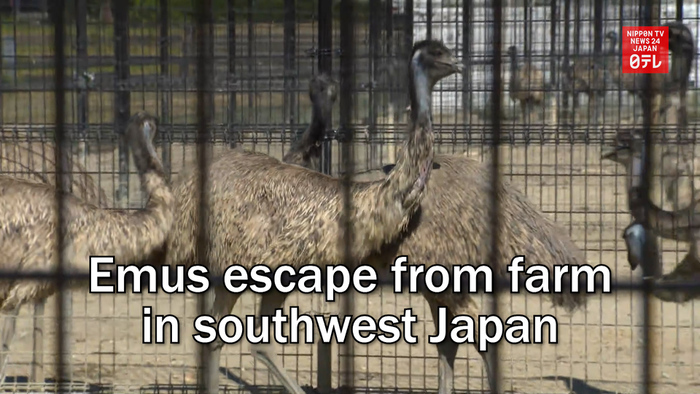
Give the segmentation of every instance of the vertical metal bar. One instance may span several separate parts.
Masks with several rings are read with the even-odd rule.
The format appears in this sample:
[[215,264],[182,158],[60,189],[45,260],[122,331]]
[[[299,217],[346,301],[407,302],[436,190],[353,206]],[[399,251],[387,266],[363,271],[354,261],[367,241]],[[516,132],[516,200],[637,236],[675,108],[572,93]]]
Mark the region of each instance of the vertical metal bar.
[[[644,140],[645,154],[642,155],[643,165],[641,176],[640,192],[644,199],[642,209],[642,224],[645,229],[649,228],[648,218],[646,212],[650,204],[651,198],[650,190],[652,154],[652,139],[651,130],[654,125],[655,116],[654,99],[655,94],[652,84],[652,74],[645,74],[643,79],[644,89],[644,99],[642,99]],[[652,320],[651,295],[653,284],[653,280],[644,280],[642,284],[643,294],[643,317],[642,340],[643,346],[642,353],[643,367],[641,372],[642,394],[652,394],[652,378],[653,370],[651,357],[652,341],[651,324]],[[653,26],[658,19],[658,8],[655,7],[654,0],[641,0],[640,5],[643,9],[642,22],[644,26]],[[645,260],[655,253],[651,242],[644,242],[644,253],[642,257]],[[642,261],[642,267],[650,267],[647,261]]]
[[405,0],[405,8],[404,12],[405,16],[404,25],[404,40],[403,51],[402,53],[407,60],[409,58],[413,45],[413,31],[414,9],[414,4],[413,0]]
[[[530,29],[530,18],[529,11],[531,7],[530,0],[524,0],[523,3],[523,51],[527,64],[532,64],[530,63],[531,59],[530,57],[531,51],[531,42],[529,33]],[[531,88],[528,85],[527,89]]]
[[[353,230],[352,215],[351,184],[354,171],[354,163],[352,151],[353,135],[352,123],[353,109],[353,93],[355,82],[354,63],[355,59],[354,14],[354,0],[340,0],[340,46],[342,50],[340,61],[340,127],[342,139],[341,146],[341,183],[343,190],[344,207],[343,212],[343,223],[345,230],[338,241],[344,244],[344,264],[349,267],[354,264],[351,257],[352,253],[352,234]],[[341,385],[345,394],[354,393],[354,362],[353,341],[347,341],[344,345],[346,349],[345,357],[341,358]],[[353,297],[347,295],[343,300],[343,315],[354,315],[354,306]]]
[[[213,104],[211,88],[211,78],[213,71],[213,21],[211,0],[198,0],[196,8],[197,89],[197,118],[198,122],[197,135],[197,160],[199,172],[198,182],[196,195],[198,200],[198,222],[196,238],[197,255],[200,259],[199,263],[208,266],[207,257],[207,251],[209,247],[209,206],[208,202],[209,184],[208,179],[209,151],[211,108]],[[199,356],[198,381],[199,393],[213,392],[211,387],[212,383],[209,379],[213,374],[212,368],[218,368],[218,364],[213,366],[207,352],[201,346]],[[219,289],[211,288],[198,298],[198,308],[200,315],[213,310],[214,293]]]
[[369,59],[370,63],[369,70],[369,81],[368,85],[369,91],[369,107],[370,167],[376,165],[378,147],[375,143],[377,130],[377,110],[376,89],[377,69],[379,64],[380,52],[380,20],[382,11],[380,0],[369,0],[370,13],[369,20]]
[[[394,12],[393,1],[386,1],[384,15],[385,48],[383,63],[385,66],[385,72],[386,80],[388,80],[387,89],[383,95],[383,99],[382,110],[385,115],[384,122],[388,121],[393,122],[395,118],[391,112],[393,109],[393,100],[395,81],[391,74],[393,64],[392,59],[395,54],[394,51],[396,46],[394,42],[395,37],[394,32]],[[381,152],[382,156],[381,160],[384,160],[384,152]]]
[[[318,47],[318,51],[319,55],[318,60],[318,69],[320,73],[331,73],[332,67],[332,40],[333,36],[332,25],[332,2],[327,0],[318,0]],[[331,174],[332,142],[324,139],[322,153],[321,169],[324,174]],[[330,361],[330,347],[323,345],[323,353],[325,354],[327,349]],[[318,366],[324,369],[329,368],[330,365]],[[321,353],[319,353],[319,364],[320,358]],[[320,351],[321,345],[318,346]],[[321,370],[319,367],[319,374]]]
[[426,38],[429,40],[433,39],[432,38],[432,0],[427,0],[426,9]]
[[247,28],[248,42],[247,53],[248,75],[249,84],[248,85],[249,90],[248,97],[248,111],[252,113],[254,110],[254,90],[256,86],[256,77],[253,72],[254,65],[253,50],[255,43],[255,25],[253,19],[254,0],[248,0],[247,9]]
[[[491,238],[490,261],[496,261],[498,255],[500,224],[499,215],[499,187],[494,186],[500,184],[499,173],[499,150],[501,130],[500,118],[502,101],[501,94],[502,79],[501,74],[502,61],[501,56],[502,11],[501,0],[492,0],[494,23],[492,42],[493,60],[491,103],[491,121],[493,129],[492,136],[492,149],[491,177],[493,184],[491,200]],[[501,393],[500,387],[501,385],[498,344],[494,343],[488,351],[487,358],[492,380],[490,389],[492,394]],[[498,298],[501,287],[501,274],[496,271],[491,300],[491,314],[498,316],[499,311]]]
[[[464,0],[462,7],[462,41],[463,39],[462,59],[464,66],[464,71],[462,79],[462,103],[463,121],[467,124],[471,123],[469,114],[471,110],[471,93],[470,89],[471,83],[471,75],[472,25],[472,1]],[[468,133],[467,137],[468,139],[472,133]]]
[[284,0],[284,88],[285,92],[284,97],[285,119],[288,126],[288,130],[293,131],[296,123],[295,113],[296,107],[296,80],[297,76],[295,52],[296,50],[296,36],[295,32],[296,24],[296,4],[295,0]]
[[[580,51],[581,25],[581,4],[580,0],[574,0],[574,42],[573,44],[575,57],[577,60],[581,52]],[[575,121],[575,116],[578,110],[579,104],[579,95],[574,93],[573,98],[572,109],[572,113]],[[572,75],[574,74],[572,71]]]
[[[404,19],[404,40],[402,50],[400,56],[404,59],[409,59],[413,45],[413,38],[414,4],[413,0],[405,0]],[[401,90],[393,90],[392,92],[394,96],[392,100],[393,103],[404,103],[400,98],[408,93],[402,87]],[[400,115],[403,110],[399,105],[397,109],[393,114],[394,118],[394,124],[398,123]],[[395,160],[395,157],[391,158]]]
[[[159,8],[160,16],[159,21],[160,29],[159,33],[160,51],[160,76],[161,108],[159,121],[163,125],[171,123],[170,114],[170,100],[171,90],[169,66],[169,50],[170,46],[169,27],[169,9],[167,0],[160,0]],[[171,144],[172,136],[169,129],[168,136],[161,132],[162,144],[162,158],[167,176],[170,177],[171,173]]]
[[[130,76],[129,57],[129,24],[128,8],[126,4],[116,1],[112,1],[114,21],[115,81],[115,95],[114,102],[115,106],[114,125],[114,131],[117,132],[126,129],[130,113],[130,99],[129,80]],[[128,145],[124,139],[120,137],[119,146],[119,182],[116,199],[118,204],[124,208],[128,201],[129,192],[128,188],[129,174]]]
[[66,226],[64,212],[65,208],[63,196],[68,190],[69,183],[63,175],[68,169],[65,165],[64,153],[69,150],[66,143],[65,124],[65,0],[56,0],[54,16],[54,91],[55,113],[55,146],[56,180],[57,220],[59,224],[56,233],[56,249],[57,268],[55,276],[58,299],[56,303],[56,333],[58,340],[56,340],[56,379],[60,392],[66,392],[64,386],[66,374],[65,363],[67,356],[68,344],[65,340],[65,317],[64,310],[65,304],[64,299],[67,288],[64,273],[64,235],[66,231]]
[[603,39],[603,15],[604,11],[603,6],[603,0],[594,0],[594,53],[597,57],[602,53]]
[[[564,11],[564,25],[563,52],[563,59],[564,63],[568,66],[569,62],[569,55],[570,35],[570,31],[569,27],[571,24],[571,0],[565,0]],[[567,119],[569,114],[569,92],[564,92],[562,99],[562,106],[564,109]]]
[[676,0],[676,20],[680,22],[682,22],[683,18],[683,0]]
[[81,149],[80,161],[83,163],[87,153],[88,125],[88,90],[87,65],[88,58],[87,47],[88,43],[87,32],[87,0],[75,0],[76,14],[76,28],[77,58],[76,80],[78,91],[77,105],[78,127],[78,134],[84,143],[84,149]]
[[557,86],[556,82],[558,82],[556,78],[558,74],[556,50],[557,44],[557,25],[559,22],[559,9],[557,0],[551,0],[550,7],[550,17],[551,15],[550,24],[550,86]]
[[[331,74],[332,68],[332,42],[333,38],[332,21],[332,2],[327,0],[318,0],[317,4],[318,22],[317,31],[318,37],[318,73],[324,73]],[[332,349],[330,344],[320,341],[317,345],[317,383],[319,394],[330,394],[332,387]],[[323,173],[327,174],[331,174],[332,156],[332,141],[324,137],[322,144],[321,159],[320,166]],[[329,119],[328,124],[332,124],[332,119]]]
[[227,0],[228,10],[228,64],[229,84],[228,129],[230,145],[231,149],[236,147],[235,123],[237,106],[237,95],[235,89],[232,88],[232,84],[236,82],[236,72],[235,68],[236,64],[236,17],[235,0]]
[[[4,61],[5,63],[3,44],[4,38],[2,34],[3,26],[3,22],[0,18],[0,80],[2,80],[4,73]],[[0,90],[0,124],[4,124],[3,98],[2,90]]]

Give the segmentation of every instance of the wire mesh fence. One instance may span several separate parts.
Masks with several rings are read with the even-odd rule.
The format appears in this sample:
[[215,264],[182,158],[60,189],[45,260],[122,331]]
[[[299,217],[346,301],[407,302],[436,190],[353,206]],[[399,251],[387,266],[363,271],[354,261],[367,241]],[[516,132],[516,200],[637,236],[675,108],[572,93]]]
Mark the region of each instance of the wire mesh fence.
[[[398,392],[510,392],[529,393],[655,392],[694,393],[700,383],[694,291],[700,284],[682,284],[699,272],[692,221],[676,229],[694,205],[694,149],[697,114],[697,60],[698,4],[688,1],[488,1],[435,0],[303,1],[288,0],[208,1],[18,1],[0,2],[0,144],[0,212],[2,216],[0,310],[3,314],[1,375],[3,391],[53,391],[56,381],[77,392],[283,391],[264,357],[271,351],[250,346],[247,334],[216,350],[222,344],[198,345],[194,336],[205,330],[193,322],[201,315],[237,316],[247,328],[260,309],[274,315],[271,305],[283,306],[284,316],[310,315],[312,324],[281,326],[283,335],[316,340],[274,346],[289,376],[309,391]],[[327,303],[323,294],[229,294],[220,287],[202,295],[149,293],[145,279],[118,294],[101,294],[83,287],[68,289],[69,279],[87,281],[84,275],[53,274],[55,266],[88,268],[80,253],[107,254],[156,267],[158,285],[176,270],[160,272],[160,264],[204,265],[219,282],[230,265],[373,265],[383,283],[367,295],[350,290]],[[610,267],[613,292],[548,298],[540,294],[510,293],[505,267],[519,253],[532,265],[583,263]],[[487,353],[446,339],[435,345],[427,340],[439,330],[439,308],[449,316],[469,315],[480,325],[479,315],[555,317],[558,324],[541,330],[539,344],[492,343]],[[690,33],[671,25],[671,69],[660,90],[641,78],[629,80],[621,72],[622,26],[662,25],[680,20]],[[431,292],[419,274],[420,292],[395,292],[389,267],[397,256],[406,255],[411,265],[493,267],[495,293]],[[418,318],[413,324],[394,323],[401,338],[395,343],[318,340],[323,336],[315,322],[348,315],[401,316],[408,310]],[[647,230],[646,248],[657,241],[665,275],[656,281],[641,281],[639,270],[631,271],[623,232],[632,221],[629,214]],[[441,75],[428,99],[420,95],[419,62],[428,76],[439,72],[420,62],[442,50],[428,47],[416,58],[413,45],[425,39],[440,40],[460,62],[462,71]],[[395,225],[378,247],[379,224],[401,204],[417,190],[424,195],[404,234]],[[406,160],[421,149],[401,143],[422,127],[434,137],[434,157],[412,170]],[[401,183],[405,175],[419,178],[406,190],[387,197],[368,186],[353,186],[351,182]],[[62,189],[78,197],[54,197],[68,206],[51,225],[40,199]],[[18,273],[57,281],[55,287],[34,291]],[[311,172],[266,161],[267,156],[290,162],[294,152]],[[647,248],[642,264],[646,276],[655,259]],[[653,230],[665,218],[674,223],[674,231]],[[144,336],[165,325],[163,342]],[[232,338],[243,329],[230,319],[228,334]],[[152,222],[140,229],[126,214]],[[17,178],[52,186],[46,189],[19,183]],[[145,147],[156,123],[155,149]],[[319,129],[308,147],[302,135]],[[570,313],[565,307],[585,303],[587,308]],[[638,150],[641,162],[620,152]],[[371,335],[390,329],[375,326],[366,330]],[[334,251],[327,234],[339,234]],[[642,178],[640,198],[631,189]],[[139,120],[146,138],[133,130]],[[92,241],[106,251],[82,245]],[[556,327],[557,341],[547,341]]]

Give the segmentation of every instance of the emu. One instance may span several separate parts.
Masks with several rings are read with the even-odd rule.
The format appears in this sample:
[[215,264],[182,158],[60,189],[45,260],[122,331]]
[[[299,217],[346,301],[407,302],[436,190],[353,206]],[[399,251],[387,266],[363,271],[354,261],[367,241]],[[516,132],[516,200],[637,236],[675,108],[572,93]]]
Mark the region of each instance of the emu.
[[[344,262],[344,251],[338,241],[345,232],[340,220],[343,213],[343,192],[340,180],[296,165],[285,164],[267,155],[239,150],[231,150],[217,157],[210,165],[208,195],[209,218],[208,245],[204,256],[198,256],[195,243],[199,219],[196,213],[198,204],[196,186],[200,175],[198,169],[180,179],[174,193],[178,196],[175,225],[167,244],[166,263],[171,266],[196,263],[203,259],[209,264],[210,274],[219,275],[231,264],[261,264],[271,266],[286,264],[294,266],[340,264]],[[430,112],[430,92],[439,80],[462,70],[462,65],[441,42],[424,41],[414,44],[410,62],[412,107],[415,111],[402,152],[393,171],[383,180],[351,184],[353,205],[351,219],[353,223],[351,261],[360,261],[394,240],[405,230],[424,197],[433,165],[433,133]],[[269,345],[252,345],[252,352],[290,392],[300,394],[304,391],[282,368]],[[229,313],[239,295],[213,289],[215,298],[212,308],[204,312],[217,319]],[[286,295],[272,290],[263,296],[258,316],[269,316],[285,302]],[[219,365],[222,340],[204,346],[205,355],[215,367]],[[218,391],[218,369],[213,367],[206,379],[209,393]]]
[[[149,197],[146,208],[135,213],[122,210],[107,210],[67,193],[63,195],[65,209],[63,218],[65,230],[63,250],[59,251],[65,258],[67,272],[89,272],[89,257],[93,255],[112,255],[121,264],[129,264],[143,261],[146,257],[160,252],[173,223],[173,209],[175,201],[152,143],[156,130],[155,118],[144,112],[140,112],[131,117],[125,136],[129,142],[142,185]],[[0,176],[0,253],[5,269],[24,273],[54,271],[56,264],[56,234],[58,226],[56,204],[56,189],[53,185],[7,176]],[[53,281],[8,280],[0,282],[0,312],[11,312],[11,324],[5,327],[4,337],[11,338],[14,334],[15,317],[23,304],[44,300],[56,292]]]

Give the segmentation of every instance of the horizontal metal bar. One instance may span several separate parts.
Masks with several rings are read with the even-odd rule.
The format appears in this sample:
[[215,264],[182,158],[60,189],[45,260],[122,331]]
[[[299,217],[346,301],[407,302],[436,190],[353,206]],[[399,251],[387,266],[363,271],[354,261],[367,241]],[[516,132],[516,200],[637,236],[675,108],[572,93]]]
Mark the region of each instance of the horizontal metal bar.
[[[8,270],[0,270],[0,281],[37,280],[55,280],[57,274],[43,271],[31,271],[19,272]],[[670,282],[659,282],[654,284],[654,288],[658,289],[669,290],[696,289],[700,288],[700,277],[693,280],[681,280]],[[643,282],[622,281],[610,280],[610,291],[640,291],[645,288]],[[63,276],[66,280],[77,281],[90,281],[90,275],[83,273],[67,273]],[[206,277],[213,286],[224,286],[224,276],[218,275],[206,275],[198,274],[198,276]],[[308,275],[285,275],[284,285],[295,283]],[[497,283],[503,288],[510,289],[512,279],[494,280],[490,283]],[[373,283],[384,286],[394,286],[393,277],[391,280],[379,278]],[[237,280],[231,282],[237,284],[259,284],[259,282],[248,280]],[[417,284],[418,291],[428,291],[423,281],[419,280]],[[483,288],[486,283],[479,275],[476,280],[478,288]],[[601,290],[603,284],[599,281],[595,281],[595,292]],[[520,288],[524,288],[527,278],[517,280]],[[273,279],[273,274],[258,273],[258,275]],[[563,288],[568,288],[569,281],[564,280],[560,283]],[[555,284],[555,280],[543,281],[553,287]],[[322,285],[328,284],[324,275],[321,280]],[[104,283],[112,283],[112,281],[104,279]],[[468,287],[465,283],[462,287]]]

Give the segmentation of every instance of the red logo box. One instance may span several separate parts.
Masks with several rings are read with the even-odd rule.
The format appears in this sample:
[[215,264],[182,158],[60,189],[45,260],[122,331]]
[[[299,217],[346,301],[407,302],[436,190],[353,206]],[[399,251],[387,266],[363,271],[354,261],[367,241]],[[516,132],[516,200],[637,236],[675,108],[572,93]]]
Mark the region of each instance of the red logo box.
[[668,26],[659,27],[649,26],[642,27],[622,27],[622,73],[668,73],[669,69],[669,55]]

